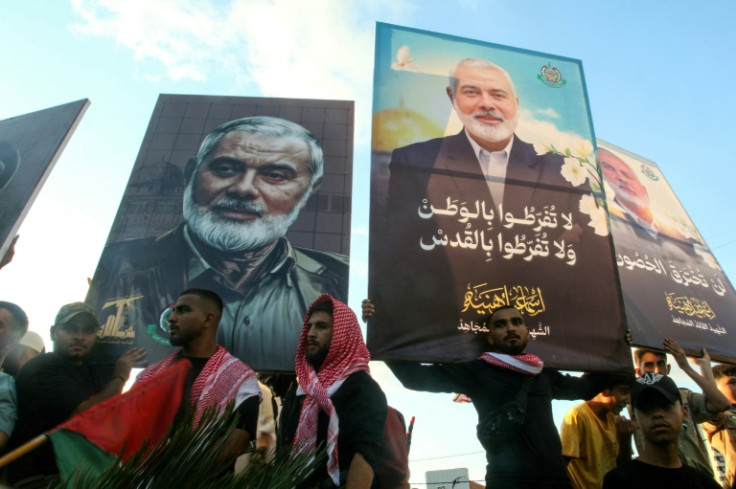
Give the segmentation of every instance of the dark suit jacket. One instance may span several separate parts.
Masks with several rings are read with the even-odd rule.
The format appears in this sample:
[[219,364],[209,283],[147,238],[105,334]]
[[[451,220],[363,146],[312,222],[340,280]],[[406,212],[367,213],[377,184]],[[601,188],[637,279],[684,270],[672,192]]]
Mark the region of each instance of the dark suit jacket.
[[[561,175],[562,157],[549,153],[538,155],[531,145],[515,137],[509,156],[502,207],[492,201],[485,177],[465,133],[415,144],[395,150],[391,158],[389,186],[385,215],[372,216],[369,294],[376,304],[377,313],[368,330],[368,343],[375,358],[429,361],[455,361],[471,359],[487,347],[483,331],[463,335],[462,329],[480,318],[476,308],[466,308],[468,294],[491,304],[491,295],[503,293],[514,306],[523,303],[525,295],[541,289],[544,313],[529,313],[526,319],[530,328],[550,326],[552,336],[534,344],[534,352],[541,353],[548,349],[561,360],[554,365],[564,368],[580,365],[581,360],[599,365],[602,361],[576,352],[559,357],[559,345],[575,341],[575,327],[589,329],[588,320],[570,321],[569,307],[574,306],[583,317],[609,316],[601,324],[622,328],[621,303],[609,237],[596,236],[588,223],[590,218],[579,211],[580,195],[591,192],[583,186],[574,188]],[[611,341],[611,327],[602,337],[594,332],[590,335],[593,342],[607,340],[610,346],[593,352],[605,363],[616,364],[625,352],[624,342]],[[508,240],[520,242],[529,248],[546,243],[549,256],[504,256]],[[473,215],[482,205],[487,218],[468,218],[426,212],[430,205],[437,209],[448,209],[448,199],[454,206],[467,208]],[[532,214],[537,223],[546,215],[554,215],[559,224],[553,229],[514,224],[504,219],[507,214],[519,219]],[[576,264],[567,265],[568,257],[557,258],[554,242],[575,250]],[[562,213],[572,216],[574,230],[563,229]],[[585,298],[586,291],[607,297],[607,304]],[[447,238],[448,244],[427,250],[440,237]]]

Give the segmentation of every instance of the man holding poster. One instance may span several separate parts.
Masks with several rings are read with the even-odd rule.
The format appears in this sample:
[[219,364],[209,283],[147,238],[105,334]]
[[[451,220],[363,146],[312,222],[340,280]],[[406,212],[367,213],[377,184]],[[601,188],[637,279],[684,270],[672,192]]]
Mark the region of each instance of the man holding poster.
[[[379,312],[368,328],[368,344],[377,359],[443,362],[468,360],[477,357],[484,344],[478,338],[489,331],[478,319],[501,306],[513,306],[526,316],[535,352],[545,355],[555,367],[584,370],[589,368],[619,370],[627,363],[619,292],[604,209],[599,204],[600,179],[594,164],[587,159],[593,146],[582,144],[573,151],[573,142],[584,142],[586,128],[579,117],[566,134],[527,120],[525,132],[541,144],[530,145],[517,135],[530,110],[522,111],[523,100],[508,69],[483,58],[463,58],[452,65],[446,95],[463,128],[459,133],[395,148],[391,154],[384,208],[372,206],[370,292]],[[574,94],[564,82],[552,89],[544,82],[532,85],[557,103]],[[386,73],[388,81],[397,84],[406,77],[405,86],[424,82],[415,73]],[[529,88],[529,73],[518,69],[529,97],[538,105],[547,101]],[[588,352],[572,351],[568,345],[585,337]],[[549,107],[544,113],[557,113],[561,109]],[[561,70],[545,65],[543,71]]]

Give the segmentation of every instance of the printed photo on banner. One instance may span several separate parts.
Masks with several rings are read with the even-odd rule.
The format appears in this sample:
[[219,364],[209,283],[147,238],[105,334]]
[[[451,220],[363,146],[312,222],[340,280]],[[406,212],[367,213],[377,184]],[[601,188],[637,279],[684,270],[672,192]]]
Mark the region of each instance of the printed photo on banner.
[[598,139],[598,158],[603,176],[617,263],[624,299],[628,324],[636,345],[660,348],[664,337],[673,337],[687,350],[694,353],[705,347],[713,358],[733,362],[736,357],[736,345],[734,341],[736,316],[736,296],[732,286],[655,162]]
[[0,121],[0,257],[4,256],[40,190],[90,103],[85,99],[10,118]]
[[599,172],[594,155],[594,136],[581,64],[578,60],[385,24],[377,24],[373,116],[369,293],[377,309],[368,327],[368,343],[375,358],[392,360],[447,361],[469,360],[488,348],[480,319],[502,305],[520,309],[533,337],[529,350],[544,356],[553,367],[572,369],[617,369],[627,361],[623,310]]
[[299,334],[308,305],[325,292],[344,302],[348,295],[352,166],[353,102],[182,95],[160,95],[122,201],[91,284],[87,302],[97,308],[102,325],[94,356],[102,363],[133,346],[145,347],[151,363],[174,350],[169,341],[167,317],[179,294],[190,287],[214,290],[224,301],[223,316],[218,329],[218,343],[258,371],[292,371]]

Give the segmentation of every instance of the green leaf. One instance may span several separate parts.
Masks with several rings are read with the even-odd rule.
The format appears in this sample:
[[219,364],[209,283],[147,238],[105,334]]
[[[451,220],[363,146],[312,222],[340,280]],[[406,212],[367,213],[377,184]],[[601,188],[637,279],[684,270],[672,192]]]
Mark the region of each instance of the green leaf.
[[135,488],[158,489],[185,488],[216,489],[255,488],[290,489],[302,482],[310,475],[316,465],[323,462],[325,455],[324,449],[293,457],[289,447],[277,454],[272,463],[250,463],[242,473],[235,475],[232,469],[235,456],[226,456],[226,442],[237,426],[238,417],[231,402],[222,413],[212,409],[205,411],[198,425],[194,426],[193,413],[188,413],[150,452],[146,446],[125,461],[119,459],[99,476],[88,470],[78,470],[57,487],[64,488],[87,489],[122,489]]

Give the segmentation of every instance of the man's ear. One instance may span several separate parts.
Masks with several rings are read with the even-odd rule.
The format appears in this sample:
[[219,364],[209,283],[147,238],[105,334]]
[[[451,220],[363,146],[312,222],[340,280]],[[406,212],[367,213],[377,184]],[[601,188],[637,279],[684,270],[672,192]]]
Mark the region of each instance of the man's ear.
[[56,325],[52,325],[50,329],[50,335],[52,342],[55,341],[55,337],[57,329],[57,327]]
[[670,374],[671,366],[672,365],[668,363],[667,366],[667,373],[668,377]]
[[641,377],[642,375],[642,374],[641,370],[637,367],[635,369],[635,373],[636,377]]
[[303,209],[306,205],[309,200],[311,199],[315,192],[317,192],[320,187],[323,180],[322,176],[320,178],[316,180],[309,191],[309,197],[305,200],[299,204],[299,209]]
[[454,101],[453,92],[451,87],[449,86],[447,87],[446,88],[446,92],[451,103]]
[[689,407],[686,405],[682,405],[683,421],[684,422],[686,422],[689,418]]

